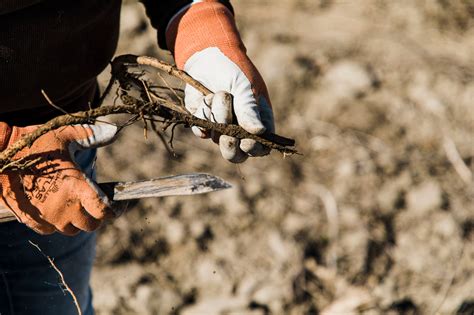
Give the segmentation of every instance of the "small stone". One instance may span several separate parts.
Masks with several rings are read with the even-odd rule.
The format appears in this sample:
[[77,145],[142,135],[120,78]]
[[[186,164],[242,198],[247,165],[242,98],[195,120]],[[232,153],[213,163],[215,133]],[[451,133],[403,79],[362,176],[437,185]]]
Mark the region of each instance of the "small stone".
[[128,306],[134,310],[137,314],[148,314],[149,303],[150,299],[152,296],[152,288],[148,285],[139,285],[135,291],[135,296],[131,297],[128,301]]
[[245,215],[248,211],[248,207],[242,198],[241,194],[237,194],[234,189],[228,189],[223,191],[222,191],[217,194],[210,194],[209,199],[210,205],[217,208],[222,208],[230,214],[228,215],[236,216],[234,217]]
[[434,181],[427,181],[416,187],[410,191],[407,196],[407,202],[409,210],[415,211],[419,215],[425,214],[430,211],[441,207],[442,201],[442,191],[439,184]]
[[351,61],[344,60],[337,63],[330,68],[324,77],[323,82],[325,88],[331,90],[333,96],[339,99],[353,98],[366,92],[371,88],[373,80],[367,70],[361,65]]
[[370,294],[366,290],[353,287],[351,287],[345,290],[344,294],[336,299],[327,307],[322,310],[321,314],[329,315],[332,314],[356,314],[361,307],[369,305],[371,298]]
[[279,283],[270,281],[264,285],[264,286],[257,290],[253,296],[253,301],[259,304],[268,306],[272,312],[272,313],[279,314],[283,311],[283,304],[284,300],[290,296],[290,293],[286,291],[286,287],[285,287],[284,283]]
[[356,166],[353,159],[346,158],[346,159],[341,160],[336,167],[336,173],[338,177],[342,180],[349,178],[353,176],[356,170]]
[[138,6],[132,5],[125,5],[122,7],[121,18],[121,25],[120,23],[122,33],[127,33],[132,32],[139,27],[142,22],[142,18],[141,13]]
[[204,233],[206,227],[204,223],[201,221],[192,221],[189,226],[190,232],[193,238],[196,238],[200,236]]
[[166,238],[168,242],[172,245],[178,244],[182,242],[183,241],[185,236],[185,232],[183,224],[178,221],[173,220],[167,223],[165,227],[166,229]]
[[440,100],[438,96],[434,93],[432,88],[429,85],[430,77],[427,73],[419,72],[415,74],[414,82],[408,90],[408,95],[411,100],[416,104],[420,106],[424,110],[433,114],[442,116],[445,115],[445,106]]
[[182,310],[181,315],[215,315],[228,314],[232,312],[240,312],[241,315],[246,309],[250,301],[244,298],[239,297],[223,296],[211,298],[200,301],[193,305]]
[[255,287],[257,287],[259,281],[255,277],[249,276],[241,280],[239,284],[237,295],[245,297],[249,297],[253,291]]
[[280,264],[290,261],[294,252],[292,249],[293,246],[286,241],[282,239],[281,235],[278,233],[274,232],[269,235],[268,240],[268,244],[271,249],[273,253],[273,258],[277,260]]
[[283,229],[286,234],[290,235],[294,235],[301,230],[308,224],[308,220],[307,217],[303,216],[304,215],[293,213],[289,213],[285,218],[282,224]]

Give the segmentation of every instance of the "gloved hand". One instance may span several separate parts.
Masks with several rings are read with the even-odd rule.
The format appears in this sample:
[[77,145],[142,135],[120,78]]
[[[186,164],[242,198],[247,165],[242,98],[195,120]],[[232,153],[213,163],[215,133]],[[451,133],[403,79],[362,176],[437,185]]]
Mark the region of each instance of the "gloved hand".
[[[16,216],[19,220],[40,234],[50,234],[57,231],[67,235],[77,234],[80,230],[91,231],[99,227],[103,219],[112,215],[111,202],[95,183],[82,172],[74,160],[75,154],[80,150],[94,148],[108,144],[113,140],[117,132],[117,127],[107,124],[102,125],[78,125],[64,127],[47,133],[34,142],[32,146],[24,149],[16,155],[15,159],[24,157],[30,160],[41,158],[31,169],[19,170],[10,170],[0,173],[1,200]],[[2,151],[26,134],[33,132],[38,127],[34,126],[21,128],[9,126],[5,123],[0,122],[0,151]]]
[[[189,111],[197,117],[223,123],[232,123],[234,118],[237,123],[250,133],[260,134],[266,131],[274,132],[274,123],[272,110],[267,88],[260,74],[246,54],[246,50],[243,44],[235,24],[234,18],[229,9],[217,1],[208,0],[195,3],[182,13],[177,16],[170,22],[167,32],[167,45],[173,52],[178,68],[183,69],[196,79],[217,94],[206,97],[189,85],[185,89],[185,104]],[[270,150],[262,145],[250,139],[239,140],[231,137],[214,135],[213,140],[219,143],[220,149],[224,158],[235,163],[243,162],[250,156],[260,156],[267,155]],[[194,135],[204,138],[213,136],[207,131],[193,126]],[[230,92],[233,96],[233,101],[228,99],[222,92]]]

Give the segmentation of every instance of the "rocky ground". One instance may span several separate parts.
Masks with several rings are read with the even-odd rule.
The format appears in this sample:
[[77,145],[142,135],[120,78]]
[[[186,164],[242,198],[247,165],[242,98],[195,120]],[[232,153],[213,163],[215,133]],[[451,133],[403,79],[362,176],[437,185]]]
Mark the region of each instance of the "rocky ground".
[[[133,180],[190,172],[209,172],[230,181],[234,189],[202,196],[144,200],[100,231],[96,265],[93,276],[97,314],[253,314],[474,314],[474,160],[474,3],[470,0],[431,0],[409,1],[372,0],[350,1],[316,0],[234,1],[240,29],[251,56],[268,82],[279,133],[296,138],[301,156],[284,157],[277,153],[236,166],[222,160],[214,144],[193,137],[189,130],[179,129],[173,142],[179,157],[172,159],[158,140],[151,135],[145,141],[142,126],[133,126],[125,130],[119,141],[101,152],[99,166],[102,180]],[[149,54],[170,60],[169,55],[156,49],[155,31],[148,26],[140,6],[130,0],[124,3],[122,32],[119,53]]]

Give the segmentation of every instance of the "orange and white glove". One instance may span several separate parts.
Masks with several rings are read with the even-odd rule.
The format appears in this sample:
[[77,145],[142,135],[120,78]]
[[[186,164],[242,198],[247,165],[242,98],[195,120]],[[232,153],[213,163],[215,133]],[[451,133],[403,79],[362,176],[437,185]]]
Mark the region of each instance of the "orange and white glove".
[[[172,50],[178,68],[183,69],[217,94],[206,97],[188,84],[185,89],[185,104],[188,110],[197,117],[221,123],[230,123],[234,120],[247,131],[254,134],[260,134],[266,131],[274,132],[274,120],[270,100],[266,86],[260,74],[247,55],[246,50],[238,32],[233,15],[227,7],[217,1],[210,0],[196,1],[172,19],[168,26],[166,34],[168,47]],[[239,140],[231,137],[211,135],[208,131],[193,126],[194,135],[204,138],[213,137],[214,141],[219,142],[220,151],[225,159],[235,163],[243,162],[250,156],[260,156],[267,155],[270,150],[262,145],[250,139]],[[232,93],[233,101],[228,102],[224,92]]]
[[[81,150],[94,148],[108,144],[113,140],[117,133],[117,127],[107,124],[102,125],[79,125],[63,127],[45,134],[28,147],[16,154],[15,159],[22,158],[32,161],[39,158],[38,162],[31,167],[24,170],[8,170],[0,174],[1,203],[12,211],[20,222],[25,224],[40,234],[50,234],[58,231],[67,235],[77,234],[80,230],[87,231],[93,231],[99,227],[102,220],[113,215],[111,207],[111,202],[92,179],[83,172],[75,161],[75,155]],[[21,127],[11,127],[0,121],[0,151],[3,151],[23,136],[34,131],[37,126]]]

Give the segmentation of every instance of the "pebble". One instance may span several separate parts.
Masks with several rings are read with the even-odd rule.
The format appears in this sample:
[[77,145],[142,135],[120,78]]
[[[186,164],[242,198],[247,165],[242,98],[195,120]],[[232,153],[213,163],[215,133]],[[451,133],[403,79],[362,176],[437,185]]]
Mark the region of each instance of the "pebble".
[[178,244],[182,242],[184,240],[185,234],[185,230],[183,224],[178,221],[172,220],[165,226],[166,230],[166,237],[168,242],[172,245]]
[[339,99],[353,98],[368,91],[371,88],[373,80],[367,70],[361,65],[355,62],[346,60],[342,60],[331,67],[325,75],[323,79],[323,84],[326,89],[329,89],[331,94],[335,97]]
[[426,214],[432,210],[440,207],[442,202],[442,191],[440,185],[435,181],[430,180],[425,182],[414,188],[409,191],[407,195],[407,204],[409,210],[416,211],[418,215],[422,215]]

